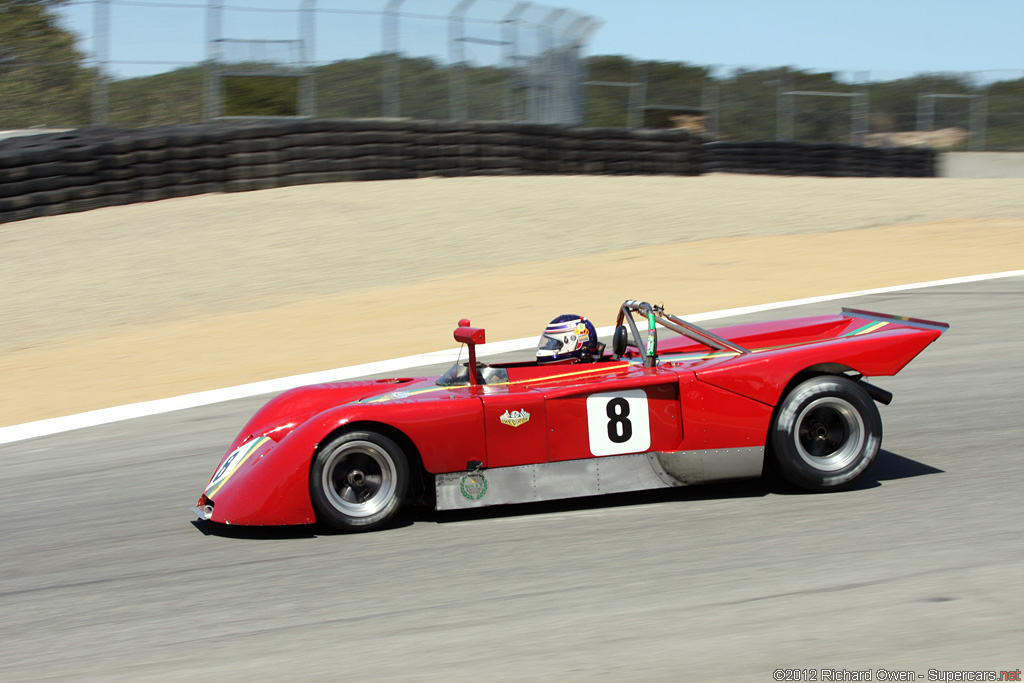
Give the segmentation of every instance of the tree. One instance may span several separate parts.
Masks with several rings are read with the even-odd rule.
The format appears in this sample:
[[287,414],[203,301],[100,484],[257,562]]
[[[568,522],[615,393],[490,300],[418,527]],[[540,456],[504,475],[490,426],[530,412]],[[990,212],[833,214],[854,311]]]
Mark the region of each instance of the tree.
[[53,9],[64,0],[0,0],[0,125],[8,127],[84,125],[89,121],[90,93],[95,74],[82,65],[83,55],[75,48],[75,36],[59,26]]
[[987,89],[987,119],[986,148],[1013,151],[1024,151],[1024,78],[1010,81],[1002,81],[991,84]]
[[189,66],[169,72],[146,77],[139,77],[114,81],[109,84],[109,121],[111,125],[125,127],[140,127],[184,123],[200,123],[203,119],[203,94],[205,70],[204,66]]

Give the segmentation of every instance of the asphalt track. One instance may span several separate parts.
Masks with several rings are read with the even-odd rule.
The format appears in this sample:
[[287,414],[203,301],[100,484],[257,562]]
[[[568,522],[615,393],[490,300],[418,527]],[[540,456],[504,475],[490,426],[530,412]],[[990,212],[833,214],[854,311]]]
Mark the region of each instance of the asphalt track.
[[0,680],[433,680],[458,681],[582,680],[773,680],[774,669],[823,669],[914,671],[1011,670],[1024,667],[1024,515],[1021,401],[1024,382],[1024,276],[881,295],[746,316],[747,320],[835,311],[842,305],[946,321],[953,327],[899,376],[876,381],[897,396],[883,411],[884,450],[869,476],[848,492],[809,496],[763,481],[457,513],[409,512],[391,529],[366,535],[336,535],[314,527],[267,530],[223,529],[191,521],[191,506],[230,439],[264,398],[258,397],[106,425],[0,446]]

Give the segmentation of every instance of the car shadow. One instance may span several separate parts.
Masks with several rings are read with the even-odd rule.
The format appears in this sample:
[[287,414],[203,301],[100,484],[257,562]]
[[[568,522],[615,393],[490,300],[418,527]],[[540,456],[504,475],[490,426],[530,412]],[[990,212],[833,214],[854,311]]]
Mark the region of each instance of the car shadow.
[[213,536],[226,538],[250,540],[279,540],[303,538],[314,538],[318,535],[314,525],[266,526],[242,526],[225,524],[201,520],[191,520],[190,523],[205,536]]
[[865,479],[876,479],[880,481],[892,480],[944,473],[945,471],[915,460],[882,449],[879,453],[875,463],[866,475]]
[[[347,535],[353,533],[336,529],[320,523],[301,525],[275,526],[247,526],[231,525],[201,520],[191,520],[191,524],[205,536],[215,536],[225,538],[248,540],[282,540],[308,538],[315,538],[321,536]],[[375,531],[380,532],[410,526],[415,522],[408,514],[399,514],[386,525]]]
[[[879,487],[886,481],[943,473],[945,471],[883,449],[879,453],[874,463],[865,475],[851,485],[835,493],[860,491]],[[808,492],[783,480],[775,473],[767,469],[763,479],[770,488],[772,493],[783,495],[807,495]]]

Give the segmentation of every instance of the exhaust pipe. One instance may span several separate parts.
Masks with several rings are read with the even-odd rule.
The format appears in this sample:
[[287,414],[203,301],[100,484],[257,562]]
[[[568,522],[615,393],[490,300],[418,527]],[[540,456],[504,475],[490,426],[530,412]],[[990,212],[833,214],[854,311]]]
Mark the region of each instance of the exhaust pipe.
[[873,385],[865,381],[861,378],[857,383],[870,395],[873,400],[887,406],[891,404],[894,395],[890,392]]

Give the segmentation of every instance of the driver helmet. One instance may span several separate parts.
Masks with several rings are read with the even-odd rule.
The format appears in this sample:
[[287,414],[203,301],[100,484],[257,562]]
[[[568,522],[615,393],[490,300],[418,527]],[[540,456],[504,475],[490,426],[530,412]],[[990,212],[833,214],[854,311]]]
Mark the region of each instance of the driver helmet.
[[582,316],[571,314],[563,314],[552,320],[541,335],[537,349],[537,363],[544,363],[570,361],[575,362],[589,360],[600,351],[596,330],[592,323]]

